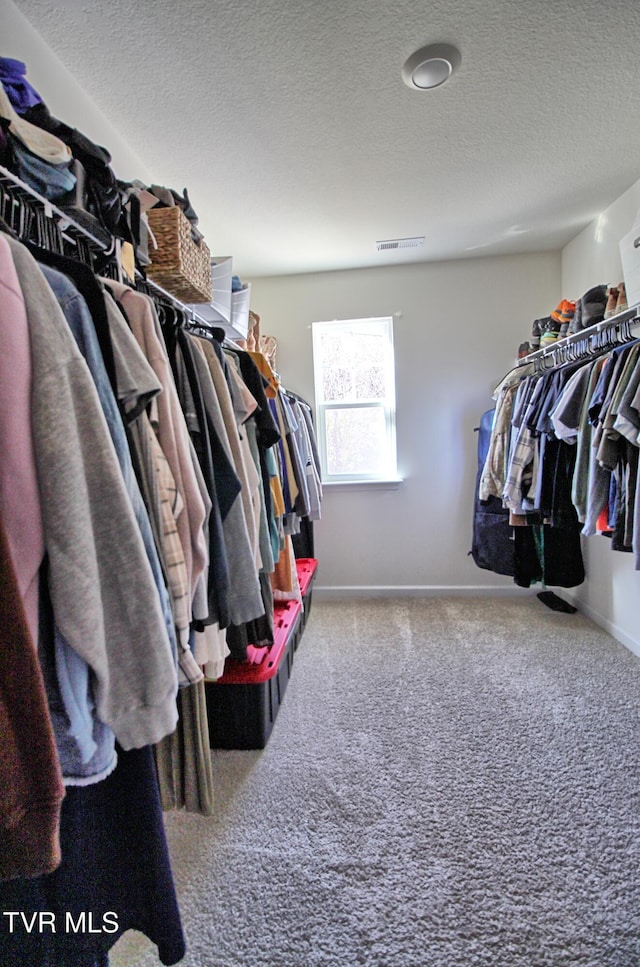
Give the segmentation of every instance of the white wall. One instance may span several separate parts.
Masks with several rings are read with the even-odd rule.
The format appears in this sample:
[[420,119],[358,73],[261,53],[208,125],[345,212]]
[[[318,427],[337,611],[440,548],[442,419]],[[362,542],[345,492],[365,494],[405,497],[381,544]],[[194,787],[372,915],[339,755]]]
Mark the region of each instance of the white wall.
[[124,180],[140,179],[149,184],[155,180],[138,156],[100,112],[93,101],[84,92],[72,75],[11,0],[0,0],[0,55],[23,61],[27,67],[27,78],[43,99],[54,116],[78,129],[97,143],[107,148],[112,156],[113,168],[117,177]]
[[312,321],[394,314],[397,394],[397,426],[399,469],[404,481],[397,489],[348,487],[326,488],[322,521],[315,526],[316,552],[320,565],[316,588],[321,589],[397,590],[447,588],[463,591],[479,587],[515,591],[512,580],[477,568],[469,556],[478,436],[473,431],[483,411],[490,407],[493,388],[514,363],[519,343],[529,337],[532,320],[556,307],[560,293],[560,254],[543,253],[252,280],[252,308],[261,315],[261,330],[278,338],[277,367],[285,385],[314,402],[311,327]]
[[[640,573],[634,570],[632,555],[611,551],[609,539],[594,535],[583,542],[587,577],[585,583],[572,595],[579,607],[634,651],[640,655],[640,611],[637,606],[640,589]],[[597,284],[615,284],[623,279],[619,251],[619,239],[631,230],[640,205],[640,181],[638,181],[597,219],[564,248],[562,255],[562,291],[566,298],[577,298],[590,287]]]

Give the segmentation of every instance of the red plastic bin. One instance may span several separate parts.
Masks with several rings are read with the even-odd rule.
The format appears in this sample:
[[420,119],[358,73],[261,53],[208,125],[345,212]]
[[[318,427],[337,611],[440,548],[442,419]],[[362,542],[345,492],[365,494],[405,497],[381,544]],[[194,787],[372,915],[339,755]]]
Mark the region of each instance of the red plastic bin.
[[306,624],[310,613],[312,601],[312,586],[315,579],[318,563],[317,559],[313,558],[300,558],[296,560],[296,568],[302,596],[303,606],[303,612],[302,621],[303,629]]
[[276,602],[274,609],[274,642],[263,660],[259,665],[228,658],[225,664],[225,670],[223,676],[217,680],[216,684],[261,684],[276,675],[296,623],[299,619],[302,607],[298,601]]
[[297,601],[277,602],[274,611],[274,643],[260,665],[227,659],[223,676],[215,682],[205,682],[209,730],[210,747],[226,749],[264,749],[271,732],[284,696],[291,672],[294,649],[302,627],[302,605]]
[[301,591],[303,597],[307,594],[314,579],[318,564],[317,558],[298,558],[296,561],[296,569]]

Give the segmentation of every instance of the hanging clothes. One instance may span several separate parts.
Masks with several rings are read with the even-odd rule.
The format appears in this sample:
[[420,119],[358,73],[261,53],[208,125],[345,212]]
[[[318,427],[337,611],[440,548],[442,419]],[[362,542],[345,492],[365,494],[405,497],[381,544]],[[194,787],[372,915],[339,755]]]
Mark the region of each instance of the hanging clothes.
[[[167,311],[163,326],[152,298],[43,246],[49,235],[41,219],[36,243],[25,244],[0,233],[0,323],[8,352],[0,363],[0,394],[5,405],[0,424],[0,613],[21,654],[3,648],[9,664],[0,662],[1,714],[6,738],[1,777],[13,790],[0,811],[0,876],[10,877],[0,890],[0,908],[78,916],[89,908],[97,919],[117,910],[117,930],[81,941],[33,934],[9,951],[0,938],[0,963],[65,967],[78,956],[86,967],[107,964],[109,948],[126,928],[142,929],[157,945],[164,964],[178,962],[185,948],[159,809],[184,808],[209,816],[215,808],[204,676],[220,677],[228,654],[243,658],[248,647],[273,643],[274,596],[299,595],[292,539],[304,519],[319,519],[321,491],[310,408],[284,391],[263,357],[223,346],[211,332],[192,332],[185,316],[176,326]],[[16,674],[29,686],[27,695],[17,695]],[[32,749],[20,724],[27,715]]]
[[[7,309],[17,337],[27,324],[29,340],[28,369],[21,365],[18,351],[14,357],[13,391],[13,406],[24,402],[27,428],[18,448],[3,432],[1,466],[18,468],[17,451],[28,454],[31,439],[41,517],[31,507],[31,526],[40,519],[43,544],[25,537],[13,546],[23,586],[7,571],[9,545],[0,540],[3,659],[0,670],[4,745],[2,786],[5,790],[0,818],[0,871],[12,879],[0,885],[0,910],[53,911],[62,919],[117,910],[117,931],[100,935],[26,933],[19,941],[5,931],[0,938],[0,962],[35,967],[64,967],[71,963],[107,963],[109,948],[126,928],[140,929],[158,943],[164,963],[176,963],[184,955],[184,945],[149,744],[175,729],[177,685],[176,657],[163,605],[159,572],[154,570],[149,532],[141,534],[142,504],[134,508],[135,482],[125,463],[124,437],[117,438],[117,407],[106,416],[111,385],[80,295],[64,275],[48,268],[45,273],[22,244],[0,234],[0,286],[13,297],[1,300],[0,325]],[[100,777],[63,775],[68,762],[64,740],[83,746],[63,698],[65,671],[69,671],[70,694],[99,716],[94,719],[122,741],[119,750],[107,751],[108,767]],[[77,660],[78,678],[54,646],[54,626]],[[8,520],[13,532],[20,522],[20,510],[3,499],[0,524]],[[27,463],[13,481],[24,480],[23,503],[30,504]],[[21,618],[15,589],[29,605],[32,619]],[[22,694],[15,708],[11,683],[19,674]],[[54,732],[52,715],[59,710],[60,731]],[[17,712],[23,728],[14,728]]]
[[576,586],[585,578],[579,536],[608,535],[612,549],[635,554],[636,566],[640,560],[640,526],[636,509],[638,497],[638,461],[640,445],[640,417],[638,391],[640,383],[640,343],[623,331],[620,337],[626,345],[605,344],[598,357],[573,358],[551,370],[537,371],[529,364],[508,374],[494,394],[499,401],[490,448],[477,492],[481,498],[489,494],[500,498],[511,511],[511,523],[526,525],[514,528],[517,567],[516,582],[525,586],[537,580],[566,587]]
[[[220,414],[230,454],[242,483],[242,493],[239,514],[240,525],[239,536],[245,557],[244,576],[252,574],[250,586],[241,589],[243,595],[249,593],[251,602],[250,610],[237,610],[227,630],[227,642],[233,658],[245,660],[248,645],[253,644],[259,647],[273,643],[273,604],[270,594],[265,597],[265,587],[261,573],[263,563],[259,548],[259,506],[256,502],[256,488],[262,484],[251,455],[244,423],[252,417],[257,404],[245,385],[246,399],[239,387],[234,369],[217,339],[203,340],[202,345],[219,405]],[[232,544],[235,539],[229,534]]]
[[57,302],[35,260],[20,243],[8,239],[25,301],[31,339],[33,433],[40,488],[47,496],[42,506],[50,579],[50,590],[58,627],[68,643],[92,668],[95,678],[95,700],[99,717],[112,728],[122,747],[129,748],[152,743],[175,729],[177,684],[175,661],[153,575],[93,382]]
[[[87,916],[111,929],[25,933],[22,943],[0,932],[0,963],[5,967],[107,967],[109,949],[126,929],[141,930],[156,944],[163,964],[177,963],[186,952],[160,808],[179,808],[210,815],[215,807],[204,676],[219,677],[231,652],[242,658],[250,645],[272,645],[275,594],[298,593],[292,539],[304,520],[319,520],[321,489],[310,408],[284,391],[263,356],[224,348],[212,332],[196,333],[172,297],[156,299],[121,282],[125,256],[112,257],[115,232],[147,263],[141,232],[145,186],[127,187],[127,226],[121,218],[123,196],[106,151],[55,118],[26,82],[24,64],[0,58],[12,96],[0,89],[0,109],[10,123],[5,145],[30,185],[38,184],[45,196],[73,206],[74,221],[60,224],[32,198],[14,197],[3,179],[0,194],[11,201],[9,217],[22,240],[0,233],[0,327],[5,351],[0,362],[0,632],[4,639],[0,664],[0,715],[4,740],[0,780],[6,790],[0,813],[0,911],[46,912],[62,922]],[[71,153],[86,168],[86,186],[76,188]]]
[[[198,588],[203,580],[208,561],[208,549],[203,531],[209,510],[204,501],[197,477],[191,452],[191,446],[183,413],[178,398],[165,346],[157,330],[151,302],[146,296],[112,280],[105,280],[123,309],[134,336],[161,384],[163,390],[156,399],[157,429],[158,440],[168,461],[183,502],[184,511],[178,517],[177,524],[188,570],[192,601],[198,602]],[[202,600],[195,617],[207,617],[207,606]]]
[[224,505],[223,532],[229,568],[230,593],[229,604],[229,624],[238,624],[258,618],[264,613],[264,605],[260,593],[256,555],[255,519],[251,499],[252,483],[246,475],[246,464],[242,456],[237,425],[233,418],[230,396],[221,365],[211,344],[201,338],[191,337],[195,351],[194,359],[199,375],[201,388],[206,400],[206,411],[217,443],[216,480],[219,466],[232,468],[238,488],[234,490],[233,499]]

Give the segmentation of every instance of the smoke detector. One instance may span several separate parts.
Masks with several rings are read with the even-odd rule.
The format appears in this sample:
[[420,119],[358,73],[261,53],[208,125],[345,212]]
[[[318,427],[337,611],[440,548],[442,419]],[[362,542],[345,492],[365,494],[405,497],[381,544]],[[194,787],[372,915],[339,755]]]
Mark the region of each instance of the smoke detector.
[[402,68],[402,78],[407,87],[413,90],[429,90],[440,86],[448,80],[461,63],[461,54],[457,48],[449,44],[440,43],[430,45],[422,48],[409,57]]

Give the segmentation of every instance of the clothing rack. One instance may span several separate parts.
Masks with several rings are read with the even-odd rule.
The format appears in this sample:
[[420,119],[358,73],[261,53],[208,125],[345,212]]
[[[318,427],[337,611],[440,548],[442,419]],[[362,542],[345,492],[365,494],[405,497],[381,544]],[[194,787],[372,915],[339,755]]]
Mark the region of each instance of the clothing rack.
[[[77,221],[67,212],[59,208],[48,199],[41,195],[7,169],[0,165],[0,201],[5,193],[11,200],[13,209],[22,203],[27,205],[33,212],[42,211],[46,217],[54,221],[63,239],[75,245],[82,239],[95,252],[103,255],[116,254],[119,240],[113,237],[110,246],[98,238],[88,229]],[[205,328],[210,328],[209,324],[190,307],[185,304],[156,283],[148,279],[138,279],[136,285],[150,290],[186,313],[192,320]],[[29,234],[27,226],[14,225],[16,212],[4,212],[4,206],[0,212],[7,224],[16,231],[19,237],[24,237]],[[123,277],[119,281],[127,281]]]
[[99,238],[73,218],[69,213],[59,208],[48,199],[41,195],[6,168],[0,165],[0,195],[10,199],[11,211],[4,211],[5,204],[3,199],[3,209],[2,214],[5,220],[22,237],[27,234],[24,225],[22,232],[19,225],[14,224],[17,218],[24,217],[24,211],[18,211],[19,207],[26,205],[34,214],[39,211],[55,222],[63,240],[77,246],[79,241],[86,243],[94,254],[108,255],[112,248],[115,254],[115,239],[109,245]]
[[[176,308],[185,313],[193,325],[200,328],[205,332],[210,333],[215,327],[200,315],[196,311],[192,305],[188,305],[183,302],[152,280],[139,278],[136,282],[136,288],[141,291],[147,291],[153,297],[155,294],[159,299],[167,301]],[[225,336],[223,345],[228,348],[239,350],[242,348],[229,337]]]
[[[85,261],[80,250],[83,243],[87,245],[90,255],[117,256],[119,240],[113,237],[110,244],[99,238],[65,211],[40,194],[6,168],[0,165],[0,216],[21,238],[30,237],[31,224],[39,212],[54,223],[61,242],[66,242],[78,249],[81,261]],[[170,303],[181,311],[196,325],[209,333],[212,325],[191,306],[184,303],[152,280],[140,278],[135,281],[135,287]],[[241,349],[230,337],[225,336],[224,345],[232,349]],[[125,282],[119,270],[119,280]],[[38,238],[43,243],[46,239]]]
[[227,348],[231,350],[243,351],[243,347],[239,346],[230,336],[225,335],[223,341],[223,348]]
[[[76,248],[81,261],[87,261],[82,255],[82,244],[87,245],[90,255],[117,256],[119,240],[112,236],[110,244],[99,238],[65,211],[40,194],[6,168],[0,165],[0,215],[8,226],[21,238],[30,237],[33,220],[41,213],[55,225],[61,243],[66,242]],[[135,283],[136,287],[169,302],[184,313],[195,325],[210,333],[212,325],[194,309],[151,280],[139,278]],[[224,343],[228,348],[237,349],[242,348],[226,335]],[[120,269],[118,275],[120,281],[125,281]],[[45,244],[46,239],[39,237],[37,242]]]
[[553,367],[587,356],[595,356],[613,347],[633,340],[640,332],[640,306],[634,306],[609,318],[561,339],[551,345],[530,353],[518,360],[518,367],[532,363],[538,368],[545,368],[545,360],[551,358]]

